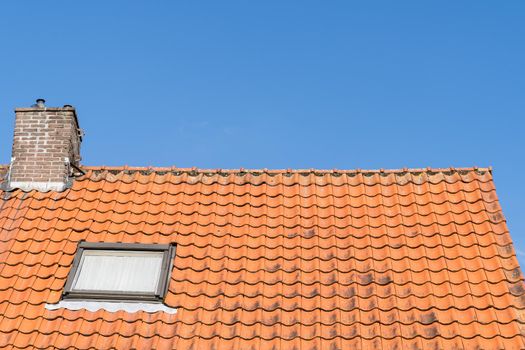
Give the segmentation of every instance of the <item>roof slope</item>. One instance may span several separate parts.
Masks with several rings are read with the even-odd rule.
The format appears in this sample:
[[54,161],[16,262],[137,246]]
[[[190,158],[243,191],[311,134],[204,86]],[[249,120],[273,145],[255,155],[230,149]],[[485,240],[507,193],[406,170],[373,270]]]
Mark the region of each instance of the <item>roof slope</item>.
[[[2,192],[0,219],[0,348],[50,347],[88,349],[122,348],[201,349],[523,349],[525,290],[522,276],[488,169],[417,170],[384,172],[290,171],[204,171],[176,169],[115,169],[87,168],[87,174],[75,181],[72,188],[61,193]],[[179,309],[175,315],[165,313],[47,310],[45,304],[59,302],[79,240],[102,242],[178,243],[166,304]]]

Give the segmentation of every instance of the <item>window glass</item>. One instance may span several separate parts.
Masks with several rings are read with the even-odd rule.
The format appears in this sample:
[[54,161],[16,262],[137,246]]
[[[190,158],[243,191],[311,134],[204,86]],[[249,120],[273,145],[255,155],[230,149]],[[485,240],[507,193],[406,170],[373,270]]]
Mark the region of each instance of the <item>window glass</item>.
[[78,270],[72,288],[73,291],[97,291],[120,292],[131,292],[154,293],[158,287],[164,252],[131,251],[91,250],[85,250],[82,255]]

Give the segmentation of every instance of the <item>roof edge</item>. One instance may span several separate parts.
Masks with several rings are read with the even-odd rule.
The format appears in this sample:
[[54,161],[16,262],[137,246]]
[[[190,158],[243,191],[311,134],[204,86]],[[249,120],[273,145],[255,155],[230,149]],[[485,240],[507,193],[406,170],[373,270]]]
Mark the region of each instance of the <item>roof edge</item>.
[[273,174],[286,173],[319,173],[323,174],[336,173],[348,173],[352,174],[359,173],[425,173],[454,172],[459,171],[464,172],[475,171],[488,172],[492,173],[492,167],[459,167],[437,168],[428,167],[422,168],[379,169],[317,169],[313,168],[307,169],[247,169],[243,168],[231,169],[207,169],[194,167],[190,168],[168,167],[143,167],[121,166],[81,166],[82,169],[88,171],[131,171],[166,172],[176,171],[181,172],[214,173],[269,173]]

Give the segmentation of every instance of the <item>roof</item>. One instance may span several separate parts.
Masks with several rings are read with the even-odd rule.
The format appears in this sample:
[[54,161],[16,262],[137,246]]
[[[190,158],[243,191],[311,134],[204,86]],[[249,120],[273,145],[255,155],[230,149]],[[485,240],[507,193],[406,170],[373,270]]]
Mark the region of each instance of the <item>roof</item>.
[[[71,188],[63,192],[0,192],[0,348],[49,347],[87,349],[127,348],[160,349],[414,349],[524,349],[525,286],[489,169],[422,169],[387,171],[325,171],[209,170],[166,168],[113,168],[85,167],[86,174],[76,179]],[[178,244],[165,305],[178,309],[176,314],[119,311],[49,310],[44,305],[58,303],[79,241]]]

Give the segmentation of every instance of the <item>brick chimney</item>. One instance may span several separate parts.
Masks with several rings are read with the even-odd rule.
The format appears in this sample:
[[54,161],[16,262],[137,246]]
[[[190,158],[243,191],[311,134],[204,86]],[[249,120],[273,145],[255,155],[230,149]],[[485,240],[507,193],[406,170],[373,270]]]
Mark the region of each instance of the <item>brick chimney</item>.
[[19,188],[26,191],[32,190],[45,191],[62,191],[71,184],[72,177],[79,168],[80,156],[80,145],[83,138],[79,127],[75,109],[67,104],[63,107],[46,107],[44,99],[39,99],[36,104],[28,108],[15,108],[16,115],[11,163],[8,176],[8,188]]

